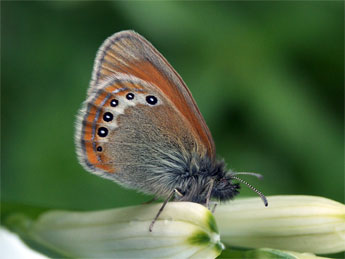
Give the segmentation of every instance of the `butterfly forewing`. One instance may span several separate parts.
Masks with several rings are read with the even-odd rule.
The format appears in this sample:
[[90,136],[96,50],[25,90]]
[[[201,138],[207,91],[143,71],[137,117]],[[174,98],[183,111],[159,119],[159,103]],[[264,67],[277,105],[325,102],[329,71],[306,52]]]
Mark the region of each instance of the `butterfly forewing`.
[[203,144],[207,149],[208,155],[211,159],[215,159],[215,146],[210,132],[191,94],[182,79],[161,54],[146,40],[138,34],[132,31],[124,31],[115,34],[107,39],[103,44],[99,50],[95,62],[94,69],[90,86],[89,95],[96,88],[110,77],[118,78],[121,74],[126,74],[143,80],[150,83],[156,87],[158,91],[171,101],[175,109],[179,111],[181,115],[185,117],[190,126],[191,130],[194,134],[199,136]]

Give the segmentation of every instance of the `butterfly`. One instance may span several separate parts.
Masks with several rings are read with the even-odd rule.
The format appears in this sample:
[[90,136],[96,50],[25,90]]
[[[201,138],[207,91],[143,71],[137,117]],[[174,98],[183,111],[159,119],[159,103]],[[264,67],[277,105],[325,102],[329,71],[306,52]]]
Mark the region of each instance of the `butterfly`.
[[242,174],[249,174],[260,177],[257,173],[233,172],[225,169],[224,161],[216,159],[215,145],[209,129],[184,81],[157,49],[142,36],[133,31],[121,31],[107,38],[98,51],[94,64],[91,82],[87,94],[87,98],[79,112],[76,127],[75,140],[79,162],[89,172],[114,181],[123,186],[166,199],[150,227],[151,232],[153,224],[168,201],[172,198],[181,201],[189,201],[208,205],[211,199],[222,201],[230,200],[239,193],[240,186],[238,181],[246,184],[260,195],[267,207],[267,201],[264,195],[249,184],[235,175]]

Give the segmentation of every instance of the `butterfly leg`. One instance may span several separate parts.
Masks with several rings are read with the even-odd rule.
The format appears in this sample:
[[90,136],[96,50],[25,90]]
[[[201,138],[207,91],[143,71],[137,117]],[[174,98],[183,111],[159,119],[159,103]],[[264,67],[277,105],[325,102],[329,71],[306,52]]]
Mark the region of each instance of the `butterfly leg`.
[[210,211],[210,201],[212,189],[213,189],[214,182],[213,178],[212,180],[211,178],[209,187],[206,197],[206,202],[205,207],[207,207]]
[[213,215],[213,213],[214,213],[216,208],[218,204],[219,203],[215,202],[213,207],[211,211]]
[[181,192],[176,189],[175,188],[164,202],[159,210],[157,214],[151,223],[149,227],[149,231],[152,232],[152,227],[153,229],[154,224],[162,212],[168,202],[173,196],[177,194],[177,195],[182,196],[184,195],[182,194],[181,193]]

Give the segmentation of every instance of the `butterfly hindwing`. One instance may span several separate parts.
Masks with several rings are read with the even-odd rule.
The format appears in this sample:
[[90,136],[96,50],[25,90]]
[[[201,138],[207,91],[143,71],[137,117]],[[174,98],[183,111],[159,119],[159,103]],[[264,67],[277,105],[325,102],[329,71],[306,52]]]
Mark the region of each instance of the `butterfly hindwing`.
[[[80,112],[77,128],[78,133],[76,139],[80,161],[87,170],[104,177],[109,178],[129,187],[139,189],[148,193],[154,193],[164,196],[172,189],[176,180],[176,172],[184,172],[189,163],[193,159],[192,154],[199,154],[206,155],[207,151],[205,145],[200,145],[201,139],[190,131],[188,122],[176,109],[169,99],[159,92],[155,86],[135,77],[124,76],[106,81],[102,86],[95,88],[88,98]],[[172,188],[161,188],[162,184],[155,184],[162,181]]]

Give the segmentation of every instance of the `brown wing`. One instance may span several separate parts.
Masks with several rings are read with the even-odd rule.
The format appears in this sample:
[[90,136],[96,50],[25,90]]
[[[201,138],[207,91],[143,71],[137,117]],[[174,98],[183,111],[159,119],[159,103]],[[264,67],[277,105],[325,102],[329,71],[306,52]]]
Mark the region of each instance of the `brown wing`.
[[115,77],[121,74],[131,75],[151,83],[157,87],[161,93],[171,101],[179,112],[182,114],[191,125],[193,130],[200,138],[203,143],[207,148],[209,157],[215,159],[215,146],[210,132],[190,92],[183,80],[167,61],[148,41],[138,34],[133,31],[122,31],[111,36],[105,41],[99,50],[95,61],[92,79],[89,90],[89,94],[97,87],[111,77]]
[[199,161],[207,161],[207,149],[198,135],[190,129],[190,125],[175,107],[173,103],[152,84],[131,76],[122,75],[115,78],[111,78],[94,89],[85,103],[79,114],[79,119],[77,124],[76,139],[79,161],[88,171],[113,180],[125,186],[161,196],[167,196],[180,184],[179,180],[187,174],[196,170],[204,171],[204,163]]

